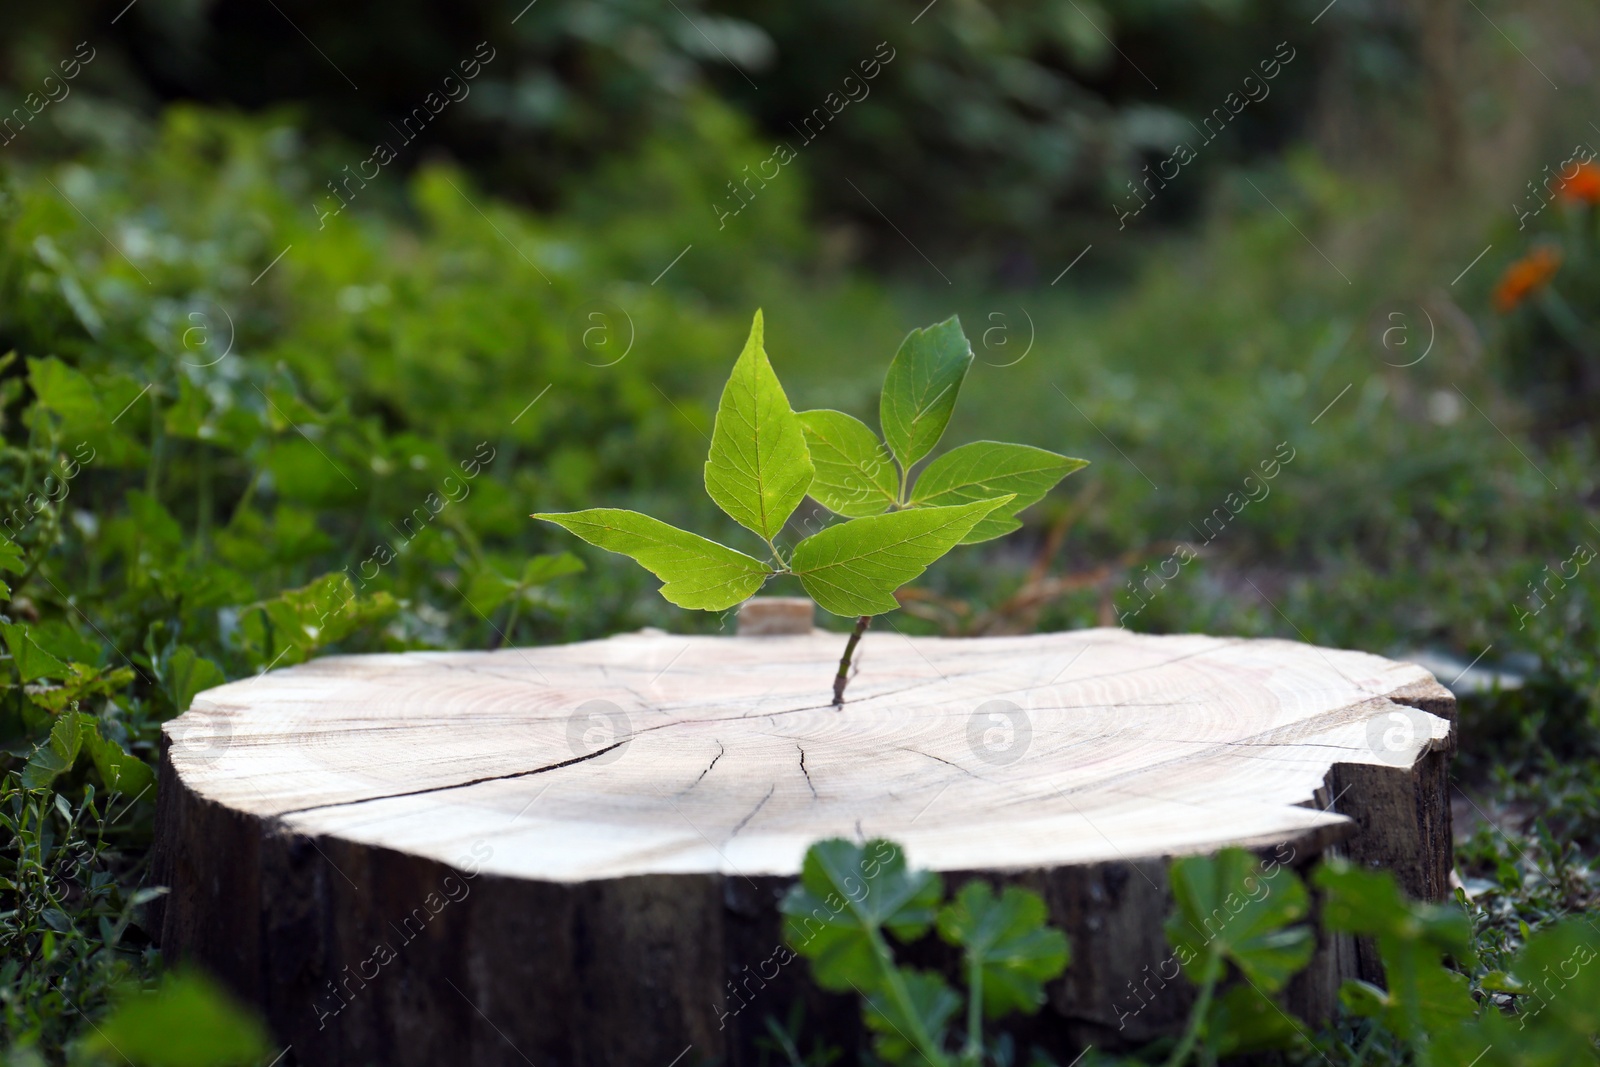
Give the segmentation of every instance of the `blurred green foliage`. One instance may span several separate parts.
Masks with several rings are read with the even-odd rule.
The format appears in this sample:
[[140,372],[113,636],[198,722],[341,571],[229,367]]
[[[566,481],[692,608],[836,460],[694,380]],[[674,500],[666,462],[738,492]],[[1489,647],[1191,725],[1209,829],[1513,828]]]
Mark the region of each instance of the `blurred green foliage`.
[[89,1064],[133,1063],[141,1067],[250,1067],[272,1058],[271,1042],[258,1019],[202,975],[177,970],[167,974],[157,988],[148,992],[123,988],[106,1019],[75,1048],[74,1061]]
[[[784,935],[796,952],[811,961],[813,978],[826,990],[861,995],[863,1020],[877,1054],[885,1063],[934,1067],[978,1067],[985,1059],[985,1023],[1017,1013],[1032,1014],[1044,1003],[1043,983],[1060,975],[1071,957],[1065,935],[1048,925],[1045,900],[1032,890],[1007,885],[998,896],[984,880],[969,881],[946,903],[943,879],[938,873],[909,867],[902,847],[881,838],[858,844],[837,837],[813,844],[806,853],[799,881],[783,897]],[[956,992],[939,972],[898,964],[894,945],[910,946],[936,928],[941,940],[959,950],[963,992]]]
[[[1166,991],[1168,963],[1197,988],[1181,1035],[1160,1037],[1130,1056],[1086,1046],[1070,1061],[1094,1067],[1179,1067],[1225,1063],[1325,1064],[1334,1067],[1381,1063],[1433,1067],[1477,1061],[1515,1067],[1569,1067],[1600,1062],[1594,1038],[1600,1029],[1600,933],[1582,916],[1557,916],[1488,969],[1465,894],[1445,905],[1407,899],[1389,872],[1364,870],[1337,856],[1317,862],[1309,878],[1320,894],[1320,914],[1312,916],[1307,887],[1294,869],[1231,847],[1214,856],[1180,857],[1167,870],[1174,907],[1164,927],[1174,954],[1159,964],[1160,990]],[[910,867],[895,842],[831,839],[808,849],[800,878],[783,899],[786,941],[811,962],[812,977],[825,989],[857,994],[878,1055],[884,1062],[975,1065],[1023,1063],[1013,1034],[983,1031],[984,1018],[1004,1024],[1014,1012],[1031,1013],[1043,1002],[1042,983],[1067,969],[1071,949],[1061,932],[1049,926],[1043,898],[1011,885],[999,897],[983,879],[969,880],[947,905],[940,875]],[[1310,964],[1320,940],[1305,918],[1323,927],[1322,951],[1333,952],[1331,937],[1370,938],[1383,964],[1384,985],[1346,978],[1338,990],[1340,1009],[1333,1026],[1317,1033],[1281,1005],[1286,985]],[[960,970],[969,987],[968,1036],[955,1053],[961,997],[939,971],[900,966],[894,946],[913,945],[936,923],[942,938],[963,951],[944,970]],[[831,1062],[838,1051],[823,1047],[802,1059],[793,1032],[769,1018],[768,1025],[793,1064]],[[1033,1044],[1026,1052],[1029,1067],[1058,1067],[1050,1051]]]
[[[1600,579],[1592,566],[1552,582],[1577,545],[1597,545],[1595,443],[1503,389],[1512,335],[1485,327],[1497,253],[1453,287],[1450,280],[1500,228],[1465,211],[1434,235],[1412,233],[1416,191],[1336,172],[1307,153],[1221,177],[1196,234],[1094,253],[1061,288],[999,289],[964,284],[913,291],[837,271],[849,251],[814,212],[854,212],[843,173],[880,205],[881,186],[915,191],[916,207],[977,248],[1006,248],[1011,230],[1041,231],[1104,178],[1056,155],[1085,79],[1103,78],[1079,134],[1102,162],[1119,158],[1143,90],[1077,23],[1025,30],[1054,6],[1008,21],[944,0],[955,15],[904,47],[855,114],[718,229],[714,210],[732,178],[771,153],[770,126],[833,85],[828,65],[767,83],[753,26],[798,17],[753,7],[699,23],[764,86],[746,100],[740,77],[675,15],[535,6],[517,26],[550,69],[490,65],[470,100],[495,113],[452,147],[481,166],[470,173],[423,151],[346,194],[351,206],[326,219],[327,183],[368,155],[373,131],[329,104],[340,76],[265,47],[275,77],[304,78],[303,107],[252,116],[181,106],[139,117],[176,86],[140,69],[143,44],[109,47],[83,74],[87,88],[0,155],[0,496],[5,797],[0,1041],[55,1061],[126,980],[151,985],[159,965],[144,927],[153,766],[161,726],[207,686],[327,652],[556,642],[649,624],[710,629],[720,624],[665,608],[635,569],[539,529],[528,513],[602,504],[635,507],[719,537],[733,530],[696,487],[719,382],[758,302],[774,325],[773,359],[798,404],[872,416],[882,355],[913,325],[961,313],[979,353],[951,432],[972,436],[993,425],[1041,447],[1069,438],[1093,463],[1070,496],[1047,496],[1003,547],[961,549],[927,576],[931,599],[908,602],[907,633],[1095,625],[1275,635],[1405,655],[1429,651],[1524,676],[1464,699],[1461,775],[1483,817],[1460,848],[1479,952],[1503,973],[1564,913],[1592,908],[1600,765]],[[1248,4],[1082,8],[1122,20],[1133,59],[1161,81],[1160,39],[1257,20]],[[842,7],[811,29],[815,53],[854,62],[878,43],[880,11]],[[83,8],[36,9],[14,55],[70,44]],[[475,34],[408,40],[418,69],[469,55]],[[187,23],[176,8],[147,2],[128,23],[165,43]],[[1184,91],[1207,101],[1233,75],[1227,50]],[[1071,105],[1032,111],[992,69]],[[486,186],[562,206],[539,215],[485,192]],[[218,33],[265,32],[219,4]],[[392,85],[372,114],[413,100],[410,82]],[[1482,972],[1467,976],[1477,997],[1512,997]],[[1103,252],[1130,278],[1113,289],[1095,269]],[[209,27],[189,31],[203,72]],[[323,122],[359,143],[306,133]],[[1003,145],[982,147],[989,126],[1009,131]],[[1067,227],[1039,238],[1082,247]],[[878,161],[856,177],[850,151]]]
[[[352,210],[320,227],[308,203],[307,152],[284,124],[175,109],[139,150],[8,176],[0,203],[0,350],[8,350],[0,382],[5,657],[0,725],[8,787],[6,910],[17,949],[0,978],[5,1040],[56,1054],[114,982],[150,972],[138,911],[156,888],[144,884],[158,729],[204,687],[324,652],[563,640],[638,622],[632,604],[649,588],[629,573],[603,569],[576,598],[579,559],[546,548],[528,513],[605,495],[639,498],[672,515],[683,510],[673,479],[696,464],[710,410],[694,392],[739,340],[739,324],[682,291],[617,280],[636,261],[658,273],[670,261],[659,229],[643,226],[650,200],[612,214],[609,232],[584,220],[544,221],[494,203],[457,170],[426,169],[412,178],[408,221]],[[653,174],[656,197],[700,196],[706,170],[746,143],[726,109],[705,102],[703,135]],[[758,256],[733,241],[683,266],[685,283]],[[799,232],[782,196],[767,199],[777,223],[750,241],[778,251]],[[752,286],[787,269],[779,255],[739,275]],[[105,848],[87,833],[115,805]],[[92,841],[101,866],[64,859]]]
[[[1320,4],[1232,0],[1064,0],[785,4],[762,0],[660,4],[631,0],[522,5],[470,0],[446,6],[366,1],[329,7],[298,0],[265,5],[237,0],[145,0],[124,13],[119,0],[76,0],[22,10],[0,53],[0,105],[20,104],[82,40],[97,51],[57,115],[33,124],[23,142],[42,152],[76,138],[126,137],[125,111],[151,116],[162,104],[193,101],[256,110],[294,102],[302,126],[364,146],[385,139],[484,43],[492,57],[396,164],[408,173],[442,149],[472,168],[495,191],[546,209],[568,203],[598,164],[635,159],[643,144],[693,128],[700,99],[712,93],[748,120],[761,146],[736,159],[718,187],[787,141],[818,181],[814,212],[868,238],[877,259],[919,264],[896,229],[928,249],[962,250],[964,264],[999,264],[1014,277],[1031,278],[1112,226],[1110,203],[1144,167],[1165,157],[1286,39],[1304,55],[1205,152],[1204,169],[1274,150],[1304,130],[1318,86],[1330,79],[1355,105],[1416,88],[1418,19],[1402,8],[1351,4],[1312,24]],[[1160,208],[1167,219],[1194,214],[1205,185],[1187,180]],[[717,193],[686,216],[710,226]],[[826,130],[811,145],[803,123],[817,111]],[[862,64],[886,59],[876,76],[863,79]]]

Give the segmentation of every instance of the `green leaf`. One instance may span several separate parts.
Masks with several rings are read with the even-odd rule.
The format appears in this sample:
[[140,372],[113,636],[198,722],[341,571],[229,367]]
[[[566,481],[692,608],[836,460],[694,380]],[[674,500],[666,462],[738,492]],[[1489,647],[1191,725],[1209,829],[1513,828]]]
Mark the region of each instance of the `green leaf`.
[[102,406],[93,382],[85,375],[55,357],[28,358],[29,382],[35,393],[38,405],[61,417],[70,426],[76,427],[95,421],[103,415]]
[[261,457],[260,466],[271,474],[275,488],[281,499],[319,508],[340,507],[355,499],[358,491],[351,477],[352,468],[338,462],[330,444],[319,445],[307,438],[297,435],[271,443]]
[[142,421],[147,425],[149,409],[145,409],[143,421],[132,416],[119,427],[113,421],[147,388],[145,384],[123,373],[111,373],[92,380],[84,374],[53,356],[27,359],[28,381],[38,401],[26,411],[29,424],[56,425],[64,441],[86,444],[92,450],[89,455],[97,465],[138,465],[144,462],[144,448],[124,431]]
[[149,765],[127,752],[115,741],[102,736],[97,718],[85,713],[66,711],[56,717],[47,740],[34,750],[22,772],[22,784],[25,789],[48,789],[57,777],[71,771],[81,754],[87,754],[110,792],[134,796],[155,784],[155,772]]
[[935,872],[908,869],[902,848],[879,838],[858,846],[845,839],[830,839],[813,844],[806,853],[799,882],[788,891],[781,904],[787,941],[812,962],[814,978],[823,988],[840,992],[875,986],[883,979],[873,937],[886,928],[903,942],[923,935],[934,920],[934,910],[943,894],[942,881]]
[[106,652],[105,646],[96,641],[87,639],[61,619],[46,619],[29,625],[28,634],[35,645],[66,663],[93,664]]
[[973,352],[956,316],[944,322],[908,333],[888,369],[880,398],[880,421],[888,446],[906,471],[934,448],[949,422],[961,385],[973,359]]
[[962,543],[971,544],[993,539],[1020,527],[1016,514],[1038,501],[1064,477],[1086,466],[1087,462],[1026,445],[986,441],[980,441],[958,447],[932,461],[917,480],[911,501],[914,506],[928,505],[941,506],[961,504],[1011,494],[1014,498],[1005,508],[996,510],[968,533]]
[[1415,1062],[1421,1067],[1570,1067],[1576,1064],[1596,1064],[1594,1047],[1586,1034],[1541,1026],[1538,1020],[1521,1020],[1497,1010],[1485,1010],[1476,1019],[1466,1019],[1428,1035],[1427,1044],[1419,1048]]
[[894,591],[919,576],[926,567],[949,551],[986,515],[1009,502],[1009,497],[952,507],[928,507],[854,519],[828,528],[797,544],[789,568],[799,577],[807,593],[826,610],[841,616],[877,615],[897,608]]
[[815,410],[799,413],[816,475],[809,489],[810,495],[829,510],[847,518],[881,514],[898,502],[900,485],[899,474],[888,451],[868,426],[847,414],[830,410]]
[[1301,879],[1282,865],[1266,876],[1255,856],[1240,848],[1227,848],[1213,858],[1201,856],[1180,857],[1171,864],[1170,879],[1177,906],[1166,924],[1167,939],[1178,951],[1179,962],[1191,979],[1200,983],[1216,958],[1231,960],[1249,980],[1271,994],[1309,963],[1316,941],[1309,927],[1288,925],[1308,914],[1308,896]]
[[1017,886],[1006,886],[998,899],[985,881],[974,880],[963,887],[952,902],[940,911],[937,922],[940,935],[946,942],[965,948],[969,968],[980,968],[983,1009],[988,1018],[997,1018],[1013,1010],[1032,1014],[1044,1002],[1043,983],[1061,974],[1070,958],[1067,940],[1060,931],[1047,926],[1048,911],[1040,895]]
[[[24,556],[20,547],[10,537],[6,537],[0,543],[0,571],[21,574],[25,568]],[[0,581],[0,599],[8,599],[12,593],[9,586],[5,581]]]
[[83,745],[108,791],[131,797],[139,795],[156,783],[155,771],[147,764],[122,748],[116,741],[103,737],[91,716],[83,731]]
[[215,985],[198,974],[179,972],[164,976],[159,989],[153,995],[129,990],[120,997],[114,1010],[95,1027],[85,1041],[90,1050],[118,1063],[127,1060],[145,1067],[239,1067],[266,1062],[273,1054],[266,1031],[256,1018]]
[[72,676],[67,665],[41,648],[30,636],[26,625],[17,623],[5,623],[0,625],[13,662],[24,684],[46,677],[60,679],[66,679]]
[[757,311],[745,346],[722,393],[704,473],[705,486],[713,501],[729,516],[770,543],[803,499],[815,474],[801,423],[794,413],[763,348],[763,315]]
[[715,611],[732,607],[753,595],[773,573],[769,566],[747,555],[645,515],[621,509],[593,509],[571,513],[539,513],[531,517],[555,523],[597,547],[631,557],[664,582],[659,593],[671,603],[686,608]]
[[1527,992],[1527,986],[1514,976],[1498,970],[1491,970],[1483,975],[1479,980],[1479,987],[1486,991],[1508,993],[1520,993]]
[[[1511,963],[1511,971],[1522,980],[1526,994],[1518,1006],[1529,1027],[1570,1034],[1570,1047],[1592,1053],[1589,1037],[1600,1032],[1600,935],[1588,919],[1578,914],[1537,930]],[[1582,1062],[1576,1054],[1569,1062]]]
[[1437,954],[1424,953],[1413,943],[1397,953],[1379,951],[1385,963],[1385,978],[1390,986],[1392,1005],[1384,1020],[1390,1028],[1414,1042],[1425,1042],[1434,1034],[1473,1017],[1476,1009],[1470,994],[1470,983],[1466,977],[1445,966]]
[[168,435],[199,441],[207,441],[212,435],[207,432],[207,418],[212,405],[208,394],[182,373],[176,375],[177,397],[168,404],[163,413],[164,427]]
[[21,780],[24,789],[37,790],[48,788],[57,776],[69,772],[75,763],[83,742],[83,721],[86,717],[93,723],[93,717],[67,711],[56,718],[47,739],[35,749],[23,770]]
[[98,695],[109,695],[130,685],[135,676],[131,668],[98,668],[75,662],[67,662],[67,671],[60,685],[32,685],[26,687],[27,696],[33,703],[54,713],[62,712],[75,701],[84,701]]
[[538,554],[526,561],[519,579],[519,585],[524,589],[546,584],[556,579],[581,573],[586,569],[583,561],[570,553],[564,552],[556,554]]
[[324,575],[303,587],[286,591],[273,598],[243,606],[239,610],[238,644],[253,668],[286,666],[306,660],[314,651],[341,640],[362,627],[385,620],[399,609],[391,595],[382,591],[366,597],[358,596],[353,583],[343,571]]
[[1273,1050],[1286,1050],[1300,1043],[1303,1032],[1293,1018],[1255,987],[1249,984],[1241,984],[1230,989],[1213,1002],[1207,1016],[1206,1027],[1206,1040],[1217,1059]]
[[466,586],[466,598],[475,609],[484,616],[491,615],[508,600],[517,597],[533,599],[531,591],[560,578],[582,572],[585,568],[583,562],[569,552],[556,554],[540,554],[524,561],[520,571],[514,578],[511,566],[492,559],[485,560],[472,575]]
[[508,577],[492,564],[487,562],[473,574],[465,589],[465,597],[475,611],[485,617],[489,617],[518,591],[518,583]]
[[226,679],[223,671],[217,664],[200,656],[194,649],[188,646],[179,646],[168,659],[165,681],[174,709],[179,713],[189,710],[195,693],[223,684]]
[[949,1021],[961,1007],[961,999],[936,972],[901,969],[900,973],[910,1013],[901,1008],[896,998],[884,992],[865,994],[864,1020],[874,1035],[876,1052],[887,1062],[915,1067],[939,1067],[944,1056],[930,1061],[907,1036],[919,1032],[926,1033],[935,1049],[942,1047]]
[[1446,955],[1467,963],[1473,958],[1470,918],[1457,906],[1415,903],[1404,896],[1390,872],[1367,871],[1339,858],[1321,864],[1312,879],[1324,894],[1322,918],[1328,930],[1371,936],[1376,940],[1389,990],[1377,996],[1372,988],[1341,987],[1341,999],[1363,1011],[1378,1013],[1388,1027],[1415,1044],[1426,1044],[1432,1036],[1472,1018],[1476,1010],[1466,977],[1443,965]]
[[1320,865],[1312,882],[1327,893],[1322,912],[1324,925],[1333,930],[1401,941],[1414,941],[1430,945],[1437,951],[1463,961],[1472,960],[1471,921],[1461,907],[1450,904],[1425,904],[1412,901],[1400,890],[1391,872],[1366,870],[1336,858]]
[[1347,979],[1341,985],[1338,991],[1339,1000],[1344,1010],[1353,1015],[1369,1018],[1380,1018],[1392,1007],[1393,1002],[1386,990],[1363,980]]

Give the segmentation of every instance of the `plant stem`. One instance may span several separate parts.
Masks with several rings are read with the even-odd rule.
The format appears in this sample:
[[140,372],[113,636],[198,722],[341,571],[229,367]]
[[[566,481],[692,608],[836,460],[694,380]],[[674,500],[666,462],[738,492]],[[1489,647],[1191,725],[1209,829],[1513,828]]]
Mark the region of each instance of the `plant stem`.
[[844,702],[843,694],[848,682],[848,673],[853,653],[870,623],[872,616],[862,615],[858,620],[845,648],[833,686],[834,706],[842,706]]
[[1540,306],[1548,320],[1568,343],[1572,344],[1585,357],[1591,360],[1598,358],[1595,347],[1591,342],[1588,329],[1563,297],[1551,286],[1547,286],[1542,295]]
[[1369,1030],[1365,1039],[1357,1051],[1354,1067],[1364,1067],[1367,1055],[1374,1044],[1379,1032],[1379,1028],[1374,1021]]
[[492,651],[498,649],[503,644],[511,643],[513,639],[514,628],[519,618],[523,598],[524,588],[519,585],[510,605],[504,627],[497,630],[487,647]]
[[1223,961],[1212,951],[1206,975],[1186,1028],[1179,1041],[1166,1062],[1164,1067],[1181,1067],[1186,1063],[1199,1035],[1209,1009],[1215,989],[1223,971]]
[[[928,1031],[924,1020],[912,1000],[901,970],[895,965],[893,955],[879,928],[870,925],[866,930],[879,965],[886,993],[894,1003],[912,1033],[901,1035],[918,1052],[929,1067],[946,1067],[948,1060],[938,1043]],[[870,1003],[870,999],[863,991],[862,996]],[[868,621],[871,617],[863,616],[862,621]],[[866,627],[858,624],[858,631]],[[888,1012],[879,1012],[888,1018]]]
[[197,450],[198,484],[195,540],[202,556],[209,555],[211,529],[213,518],[212,473],[212,459],[209,447],[203,441]]
[[778,1043],[791,1067],[806,1067],[805,1062],[801,1056],[792,1036],[768,1014],[765,1018],[765,1024],[769,1032]]
[[983,1055],[982,1029],[983,969],[981,956],[968,948],[968,1031],[967,1042],[962,1054],[962,1064],[972,1067],[981,1067]]

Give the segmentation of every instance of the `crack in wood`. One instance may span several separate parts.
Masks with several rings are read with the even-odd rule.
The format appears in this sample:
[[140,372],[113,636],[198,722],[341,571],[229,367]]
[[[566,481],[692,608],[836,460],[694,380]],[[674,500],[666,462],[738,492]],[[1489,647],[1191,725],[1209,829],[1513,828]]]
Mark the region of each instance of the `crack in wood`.
[[715,766],[725,753],[725,746],[718,740],[719,751],[691,785],[690,789],[699,784]]
[[729,841],[738,834],[765,805],[775,793],[776,783],[772,783],[767,793],[751,812],[746,815],[731,831],[728,838]]
[[602,756],[627,744],[632,740],[631,736],[609,746],[575,758],[532,770],[499,775],[490,775],[464,782],[448,784],[376,796],[309,806],[279,812],[273,817],[281,820],[290,816],[318,810],[441,792],[489,782],[522,778],[557,770]]
[[797,741],[796,746],[799,753],[799,766],[814,799],[819,798],[806,766],[804,749]]
[[984,777],[975,773],[971,770],[956,763],[920,749],[903,746],[896,746],[899,751],[910,752],[923,757],[934,760],[962,772],[970,777],[983,781],[988,781]]

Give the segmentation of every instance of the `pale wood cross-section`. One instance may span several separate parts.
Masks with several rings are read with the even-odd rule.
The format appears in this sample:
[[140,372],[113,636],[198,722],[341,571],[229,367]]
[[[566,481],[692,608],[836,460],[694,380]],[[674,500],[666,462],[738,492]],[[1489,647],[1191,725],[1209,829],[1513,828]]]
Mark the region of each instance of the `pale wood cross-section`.
[[[1449,813],[1444,788],[1455,701],[1422,667],[1283,641],[1137,635],[1116,629],[988,639],[907,638],[887,628],[867,634],[844,708],[832,707],[830,686],[845,636],[693,637],[647,632],[558,647],[328,658],[206,691],[167,729],[161,797],[160,874],[173,889],[164,920],[164,948],[207,964],[261,1006],[302,1063],[667,1063],[688,1045],[692,1061],[750,1062],[763,1015],[784,1016],[787,998],[810,998],[821,1022],[850,1038],[850,1009],[805,991],[802,961],[741,987],[727,984],[774,957],[780,938],[775,904],[809,844],[822,837],[893,838],[919,867],[1008,878],[1041,889],[1072,941],[1074,962],[1036,1026],[1056,1046],[1146,1038],[1182,1016],[1186,995],[1175,989],[1129,1021],[1124,986],[1164,956],[1165,858],[1243,844],[1302,868],[1330,847],[1395,868],[1413,894],[1443,897],[1449,869]],[[1306,1011],[1323,1010],[1339,975],[1371,970],[1349,947],[1329,946],[1295,994]]]

